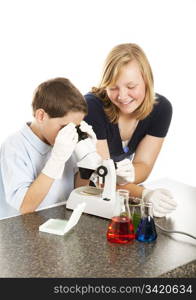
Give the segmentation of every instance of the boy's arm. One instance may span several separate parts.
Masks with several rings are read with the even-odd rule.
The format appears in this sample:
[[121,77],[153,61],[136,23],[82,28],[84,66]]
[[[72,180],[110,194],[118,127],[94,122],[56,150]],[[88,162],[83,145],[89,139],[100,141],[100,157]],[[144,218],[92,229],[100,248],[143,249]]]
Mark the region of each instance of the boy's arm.
[[48,193],[55,179],[59,179],[63,176],[64,167],[66,162],[70,157],[75,147],[78,140],[78,135],[76,131],[75,125],[73,123],[69,123],[66,127],[62,128],[58,133],[49,159],[46,163],[41,173],[40,174],[29,187],[23,199],[23,201],[20,207],[20,213],[26,213],[33,212],[40,204]]
[[[20,211],[22,214],[32,212],[36,210],[36,209],[41,203],[47,195],[54,181],[54,179],[42,173],[40,173],[40,174],[37,178],[30,186],[26,193],[20,208]],[[79,172],[75,174],[74,182],[74,186],[77,187],[83,186],[89,184],[89,180],[81,179]]]
[[22,214],[27,213],[29,213],[35,211],[36,209],[44,199],[48,193],[54,181],[54,179],[49,177],[46,175],[42,173],[40,173],[40,174],[37,178],[30,186],[26,193],[22,203],[20,207],[20,211]]
[[74,149],[78,139],[78,136],[74,124],[71,123],[60,130],[56,138],[50,157],[39,175],[36,178],[32,162],[25,147],[23,150],[24,145],[18,143],[13,140],[6,143],[2,146],[0,160],[3,185],[5,193],[6,202],[11,206],[22,213],[27,213],[32,212],[37,208],[47,195],[55,179],[60,179],[63,175],[65,163],[70,157]]

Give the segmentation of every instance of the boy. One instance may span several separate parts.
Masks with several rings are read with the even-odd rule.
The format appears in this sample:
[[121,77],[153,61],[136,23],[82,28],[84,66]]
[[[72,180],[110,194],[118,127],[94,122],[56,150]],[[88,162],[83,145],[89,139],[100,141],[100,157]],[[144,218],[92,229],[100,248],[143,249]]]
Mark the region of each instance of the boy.
[[[32,123],[26,123],[20,131],[11,136],[2,144],[0,152],[0,158],[1,170],[0,179],[3,191],[1,193],[1,213],[0,217],[4,217],[32,212],[36,210],[56,203],[65,201],[74,187],[74,177],[76,174],[76,162],[72,154],[79,138],[75,126],[80,124],[87,112],[87,106],[83,96],[73,84],[67,78],[57,78],[46,81],[39,85],[35,92],[32,103],[34,119]],[[83,121],[83,125],[87,131],[91,132],[90,127]],[[78,185],[82,183],[78,176]],[[2,199],[2,193],[4,194]]]

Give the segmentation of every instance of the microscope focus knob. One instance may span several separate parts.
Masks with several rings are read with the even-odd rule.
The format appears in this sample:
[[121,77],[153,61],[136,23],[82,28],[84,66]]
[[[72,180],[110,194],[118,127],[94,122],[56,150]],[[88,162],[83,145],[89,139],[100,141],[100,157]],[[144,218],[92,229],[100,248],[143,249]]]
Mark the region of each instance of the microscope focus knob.
[[106,176],[108,172],[106,167],[105,166],[101,166],[97,168],[97,174],[101,177],[105,177]]

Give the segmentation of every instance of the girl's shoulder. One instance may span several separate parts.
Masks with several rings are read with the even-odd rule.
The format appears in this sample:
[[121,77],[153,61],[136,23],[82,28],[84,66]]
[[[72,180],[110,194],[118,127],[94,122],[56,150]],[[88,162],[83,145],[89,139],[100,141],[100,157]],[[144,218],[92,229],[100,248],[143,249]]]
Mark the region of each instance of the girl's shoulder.
[[91,105],[103,107],[103,101],[97,96],[95,94],[91,92],[90,92],[86,94],[85,93],[84,97],[87,102],[88,105]]
[[156,98],[156,102],[154,106],[154,109],[157,110],[167,109],[172,110],[172,105],[170,101],[164,96],[160,94],[157,93],[155,94]]

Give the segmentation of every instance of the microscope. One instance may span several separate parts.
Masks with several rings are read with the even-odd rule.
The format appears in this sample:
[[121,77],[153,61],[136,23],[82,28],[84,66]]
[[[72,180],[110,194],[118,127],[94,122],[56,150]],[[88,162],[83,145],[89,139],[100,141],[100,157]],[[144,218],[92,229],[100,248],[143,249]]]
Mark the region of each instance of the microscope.
[[76,126],[79,136],[79,140],[76,146],[74,153],[76,157],[77,161],[77,165],[79,168],[81,178],[86,179],[90,179],[96,186],[84,186],[74,189],[71,193],[66,203],[66,209],[75,209],[78,204],[85,202],[86,204],[84,212],[90,214],[101,217],[109,219],[113,216],[113,212],[115,208],[117,203],[116,190],[116,175],[115,164],[112,159],[102,159],[96,151],[96,147],[86,133],[80,130],[79,126]]

